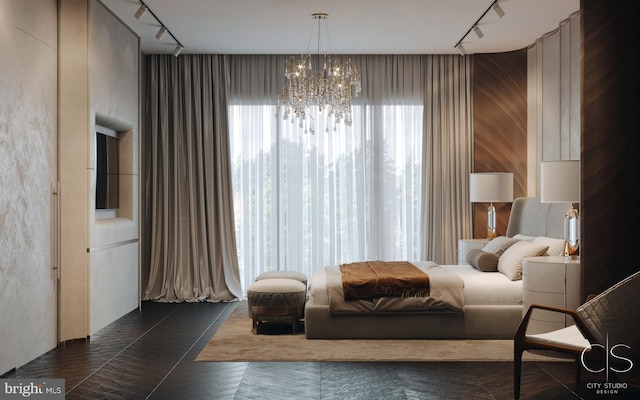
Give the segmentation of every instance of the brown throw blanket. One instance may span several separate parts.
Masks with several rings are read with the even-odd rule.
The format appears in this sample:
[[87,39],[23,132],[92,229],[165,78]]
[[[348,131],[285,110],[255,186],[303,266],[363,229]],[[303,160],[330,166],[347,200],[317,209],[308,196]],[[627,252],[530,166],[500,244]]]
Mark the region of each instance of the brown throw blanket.
[[369,299],[383,297],[424,297],[429,296],[429,276],[411,263],[403,261],[392,262],[378,261],[368,261],[340,265],[345,300]]

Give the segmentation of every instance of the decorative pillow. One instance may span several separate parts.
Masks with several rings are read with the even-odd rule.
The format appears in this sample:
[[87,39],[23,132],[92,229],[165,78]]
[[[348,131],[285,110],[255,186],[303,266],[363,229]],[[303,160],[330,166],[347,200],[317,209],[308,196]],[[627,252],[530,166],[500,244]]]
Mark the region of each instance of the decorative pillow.
[[471,266],[482,271],[487,272],[493,272],[497,271],[498,260],[498,256],[494,253],[486,252],[480,249],[473,249],[469,251],[467,256],[467,260]]
[[526,257],[532,257],[544,255],[550,246],[538,244],[532,242],[521,240],[511,246],[499,257],[497,270],[513,281],[522,279],[522,259]]
[[482,249],[483,251],[496,254],[499,257],[505,250],[518,241],[518,239],[511,238],[504,236],[498,236],[487,243]]
[[534,239],[532,243],[550,246],[548,250],[547,249],[547,254],[551,256],[559,256],[564,254],[565,240],[561,239],[539,236]]
[[524,240],[532,242],[536,237],[534,236],[530,236],[521,234],[517,234],[512,237],[519,240]]

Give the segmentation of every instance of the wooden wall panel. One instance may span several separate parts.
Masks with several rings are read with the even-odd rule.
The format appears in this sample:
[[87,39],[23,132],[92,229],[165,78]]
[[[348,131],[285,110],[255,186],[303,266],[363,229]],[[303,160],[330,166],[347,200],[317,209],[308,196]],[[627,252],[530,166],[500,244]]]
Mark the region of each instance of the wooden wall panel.
[[583,288],[586,293],[598,293],[619,280],[640,269],[640,264],[629,250],[640,241],[639,214],[634,195],[640,183],[638,137],[640,130],[640,89],[637,63],[638,41],[629,39],[638,36],[635,24],[637,0],[612,1],[602,0],[581,0],[583,36],[583,81],[582,104],[581,163],[581,259],[583,267]]
[[[527,53],[524,49],[512,52],[495,54],[474,54],[474,172],[512,172],[514,176],[514,197],[527,196]],[[486,238],[486,211],[488,203],[476,203],[474,207],[474,238]],[[497,235],[505,235],[511,204],[509,203],[494,204],[497,211]]]

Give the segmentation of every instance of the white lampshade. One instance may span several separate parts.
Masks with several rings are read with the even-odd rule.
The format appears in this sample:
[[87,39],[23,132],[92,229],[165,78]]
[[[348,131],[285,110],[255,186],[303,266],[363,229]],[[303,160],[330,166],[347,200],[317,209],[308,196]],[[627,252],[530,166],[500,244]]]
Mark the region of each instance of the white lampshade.
[[580,199],[580,181],[579,160],[564,160],[560,161],[545,161],[541,163],[540,170],[540,202],[545,203],[578,203]]
[[513,173],[491,172],[489,173],[474,173],[470,174],[470,202],[513,202]]

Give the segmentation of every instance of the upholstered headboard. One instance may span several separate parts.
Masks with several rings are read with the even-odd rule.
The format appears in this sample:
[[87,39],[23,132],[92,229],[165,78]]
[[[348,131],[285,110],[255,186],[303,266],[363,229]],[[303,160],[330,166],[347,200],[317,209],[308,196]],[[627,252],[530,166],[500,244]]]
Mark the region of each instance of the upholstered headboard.
[[538,197],[521,197],[514,200],[512,206],[507,229],[506,236],[512,237],[517,234],[529,236],[543,236],[562,239],[564,236],[564,216],[571,205],[570,203],[541,203]]

